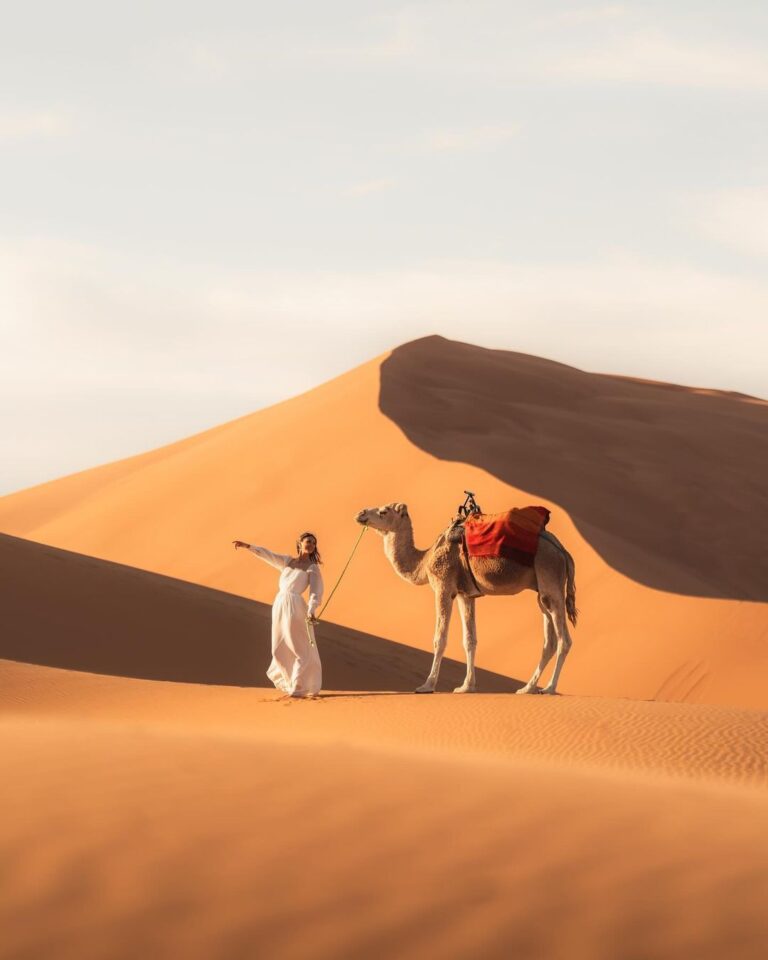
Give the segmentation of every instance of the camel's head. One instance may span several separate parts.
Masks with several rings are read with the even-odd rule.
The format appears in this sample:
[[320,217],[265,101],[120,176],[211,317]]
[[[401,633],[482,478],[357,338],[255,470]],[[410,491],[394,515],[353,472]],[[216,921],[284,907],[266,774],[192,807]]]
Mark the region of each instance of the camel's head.
[[374,529],[383,534],[397,531],[410,523],[407,506],[403,503],[391,503],[378,507],[365,508],[358,513],[355,518],[356,522]]

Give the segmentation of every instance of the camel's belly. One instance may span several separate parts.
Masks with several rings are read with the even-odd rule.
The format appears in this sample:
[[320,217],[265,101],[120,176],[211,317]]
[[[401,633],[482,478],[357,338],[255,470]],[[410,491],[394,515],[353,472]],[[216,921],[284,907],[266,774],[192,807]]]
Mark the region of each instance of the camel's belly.
[[477,557],[470,560],[472,571],[478,585],[484,594],[497,595],[514,595],[526,589],[537,589],[535,569],[512,560],[500,557]]

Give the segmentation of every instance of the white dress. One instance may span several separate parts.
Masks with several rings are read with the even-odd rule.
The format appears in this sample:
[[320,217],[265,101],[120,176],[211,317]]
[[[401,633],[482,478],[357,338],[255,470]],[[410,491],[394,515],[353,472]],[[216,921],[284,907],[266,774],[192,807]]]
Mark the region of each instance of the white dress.
[[[264,547],[251,545],[249,549],[259,557],[280,571],[279,590],[272,605],[272,660],[266,675],[278,689],[292,696],[301,697],[318,694],[322,686],[322,668],[312,626],[307,626],[306,617],[315,614],[322,600],[323,581],[319,566],[314,563],[306,570],[288,565],[292,557],[274,553]],[[308,605],[302,595],[308,586],[310,590]]]

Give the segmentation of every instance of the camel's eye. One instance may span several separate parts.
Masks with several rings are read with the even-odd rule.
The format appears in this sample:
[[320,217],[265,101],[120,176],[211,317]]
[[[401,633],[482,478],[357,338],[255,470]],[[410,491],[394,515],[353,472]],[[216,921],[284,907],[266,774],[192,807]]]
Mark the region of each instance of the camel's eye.
[[389,510],[389,508],[378,509],[378,514],[381,516],[385,515]]

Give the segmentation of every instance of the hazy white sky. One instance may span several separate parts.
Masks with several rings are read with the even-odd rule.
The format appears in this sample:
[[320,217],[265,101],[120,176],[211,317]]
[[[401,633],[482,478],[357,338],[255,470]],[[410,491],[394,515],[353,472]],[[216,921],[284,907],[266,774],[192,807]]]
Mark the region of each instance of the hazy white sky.
[[375,3],[364,0],[209,2],[5,1],[0,38],[0,494],[177,439],[304,390],[405,340],[432,333],[545,356],[585,368],[768,395],[768,7],[763,0],[645,0],[636,3],[472,2]]

